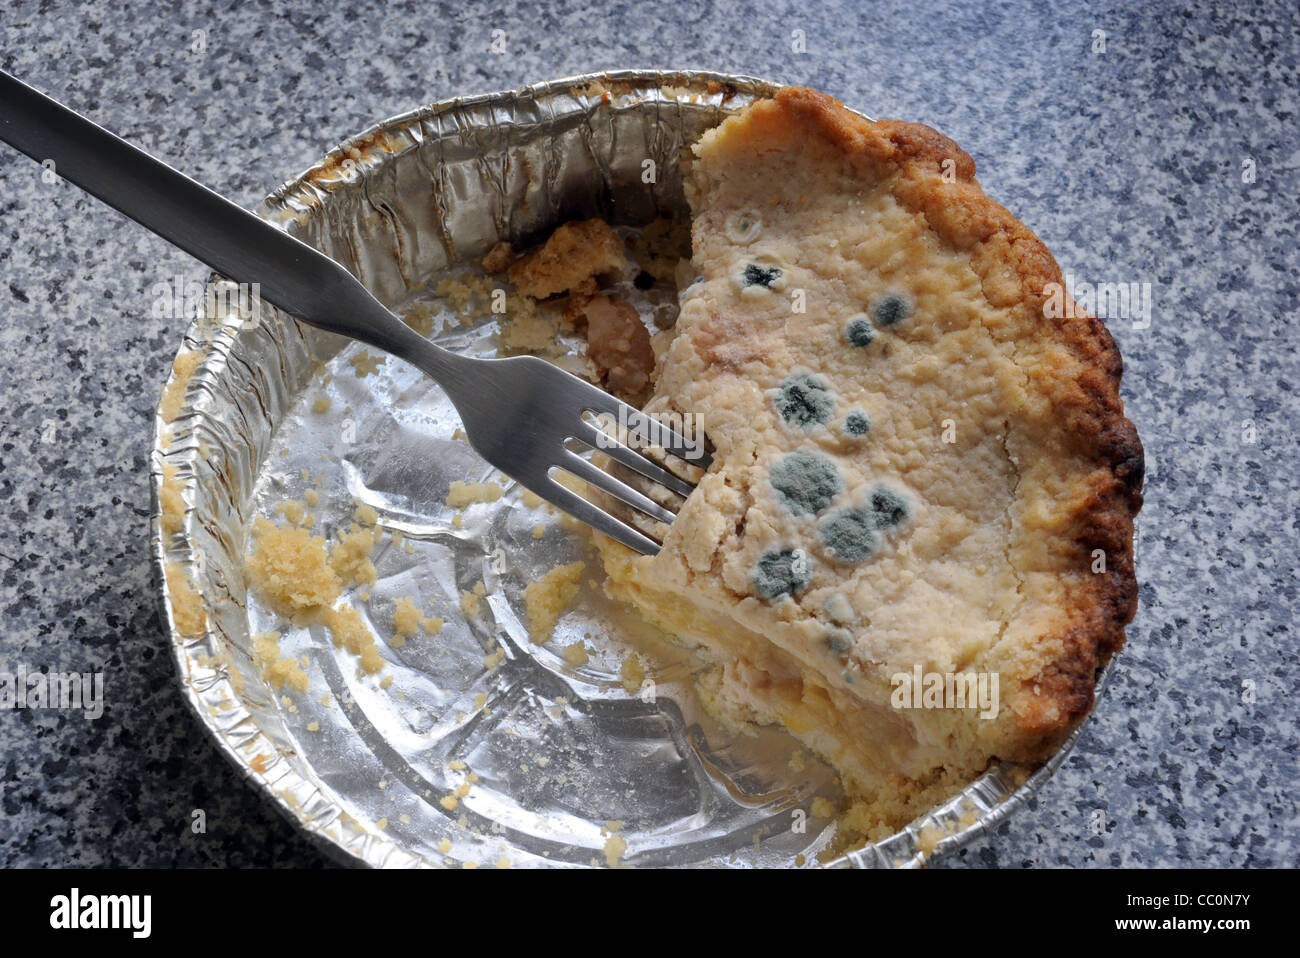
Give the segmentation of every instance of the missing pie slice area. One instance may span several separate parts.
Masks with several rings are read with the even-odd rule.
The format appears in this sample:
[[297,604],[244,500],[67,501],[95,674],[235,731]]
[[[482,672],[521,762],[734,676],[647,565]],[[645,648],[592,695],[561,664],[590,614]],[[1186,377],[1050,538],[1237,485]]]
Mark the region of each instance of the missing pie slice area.
[[[660,554],[643,557],[597,535],[610,594],[702,653],[710,665],[700,691],[714,714],[736,725],[779,724],[837,768],[850,801],[847,829],[866,839],[885,836],[970,780],[993,760],[1029,764],[1049,757],[1092,707],[1096,671],[1120,648],[1136,605],[1132,521],[1141,504],[1142,449],[1119,397],[1120,357],[1103,324],[1079,310],[1073,318],[1048,318],[1043,305],[1061,270],[1038,238],[979,188],[971,159],[954,143],[923,125],[866,120],[814,90],[789,88],[726,119],[697,142],[685,185],[692,212],[692,284],[683,291],[673,339],[659,359],[649,411],[690,416],[715,446],[713,464],[664,535]],[[996,706],[900,694],[900,676],[982,676]]]

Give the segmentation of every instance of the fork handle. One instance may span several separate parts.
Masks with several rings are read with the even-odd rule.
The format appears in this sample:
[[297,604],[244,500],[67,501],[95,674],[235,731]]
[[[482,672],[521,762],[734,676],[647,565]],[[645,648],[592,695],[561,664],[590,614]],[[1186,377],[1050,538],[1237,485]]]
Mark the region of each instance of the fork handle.
[[53,171],[236,282],[258,285],[260,297],[311,325],[358,340],[408,360],[439,381],[472,375],[464,360],[421,337],[374,298],[350,272],[330,258],[8,74],[0,70],[0,138],[39,163],[53,160]]

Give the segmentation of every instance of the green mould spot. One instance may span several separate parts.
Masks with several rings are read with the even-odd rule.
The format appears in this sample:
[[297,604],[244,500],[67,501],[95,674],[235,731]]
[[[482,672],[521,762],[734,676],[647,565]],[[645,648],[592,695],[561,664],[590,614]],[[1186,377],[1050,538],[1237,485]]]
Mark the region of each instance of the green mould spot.
[[827,508],[843,488],[837,467],[829,458],[818,453],[796,451],[786,455],[771,468],[770,481],[781,503],[794,515],[813,515]]
[[869,346],[875,338],[875,332],[870,322],[865,316],[860,315],[849,320],[844,327],[844,335],[847,342],[850,346],[858,348]]
[[758,561],[753,578],[753,583],[756,593],[765,601],[772,601],[786,595],[791,595],[808,587],[811,580],[808,558],[802,550],[782,550],[764,553]]
[[828,648],[834,655],[844,655],[853,647],[853,636],[849,630],[838,627],[827,628],[825,639]]
[[818,526],[821,540],[827,551],[835,560],[846,562],[860,562],[874,553],[879,543],[879,536],[871,513],[855,509],[845,509],[827,516]]
[[874,525],[880,529],[888,529],[898,526],[910,515],[910,506],[904,497],[885,486],[876,486],[871,493],[870,509]]
[[775,392],[774,401],[777,410],[786,424],[792,427],[806,429],[829,422],[833,413],[834,401],[830,390],[819,377],[809,374],[799,374],[787,378]]
[[775,266],[763,266],[753,263],[745,265],[742,275],[742,286],[759,286],[769,289],[775,289],[783,274],[782,270]]
[[871,427],[870,419],[866,412],[859,410],[855,410],[848,413],[844,421],[844,430],[846,434],[855,437],[859,437],[867,435]]
[[884,328],[896,325],[908,317],[910,310],[908,302],[899,295],[888,295],[876,302],[873,311],[874,319],[877,326]]

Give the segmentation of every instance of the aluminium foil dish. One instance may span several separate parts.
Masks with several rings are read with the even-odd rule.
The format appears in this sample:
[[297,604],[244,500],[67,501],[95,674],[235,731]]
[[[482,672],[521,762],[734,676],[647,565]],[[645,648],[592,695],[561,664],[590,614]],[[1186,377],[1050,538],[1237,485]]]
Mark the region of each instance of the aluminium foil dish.
[[[1077,735],[1031,776],[995,766],[942,806],[887,839],[827,861],[834,822],[796,811],[838,795],[832,770],[811,756],[791,767],[797,743],[777,729],[737,736],[710,719],[693,699],[690,657],[586,582],[550,644],[534,646],[523,623],[523,589],[550,569],[584,556],[585,540],[563,518],[521,508],[519,487],[490,470],[458,436],[457,414],[435,383],[394,358],[354,376],[363,346],[308,327],[262,303],[253,319],[218,294],[192,323],[160,409],[151,463],[154,496],[153,553],[183,695],[225,755],[291,819],[341,861],[376,866],[454,866],[896,867],[923,864],[994,826],[1035,791],[1065,757]],[[266,199],[260,214],[345,265],[393,311],[427,310],[438,342],[473,355],[494,356],[491,323],[461,324],[444,315],[431,289],[505,239],[523,249],[565,221],[596,217],[630,230],[662,213],[686,213],[679,164],[690,143],[732,111],[777,89],[765,80],[703,73],[631,71],[594,74],[435,104],[386,121],[347,142]],[[307,674],[305,692],[273,687],[256,661],[255,638],[278,625],[245,586],[244,564],[252,522],[314,489],[316,528],[345,528],[360,502],[379,515],[374,585],[349,589],[348,599],[381,637],[396,599],[409,597],[444,621],[440,632],[392,647],[380,640],[383,673],[367,675],[315,625],[283,629],[277,653]],[[451,481],[500,480],[507,493],[455,516],[445,503]],[[654,696],[626,689],[619,667],[629,650],[654,647]],[[481,582],[482,615],[466,616],[461,602]],[[644,313],[676,308],[650,294],[638,304]],[[580,663],[559,651],[579,640],[589,652]],[[641,179],[646,158],[656,162],[655,183]]]

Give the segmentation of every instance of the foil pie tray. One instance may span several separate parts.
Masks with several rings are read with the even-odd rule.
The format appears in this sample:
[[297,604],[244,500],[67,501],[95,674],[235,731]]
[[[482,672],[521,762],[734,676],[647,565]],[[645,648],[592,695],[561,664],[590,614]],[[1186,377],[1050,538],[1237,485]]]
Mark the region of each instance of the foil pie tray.
[[[532,645],[523,626],[522,588],[556,564],[583,557],[586,542],[553,514],[526,507],[513,483],[501,499],[468,508],[459,528],[444,502],[451,480],[485,480],[494,474],[456,435],[458,418],[437,386],[394,358],[363,379],[350,367],[364,347],[300,324],[264,303],[252,321],[216,295],[188,328],[182,352],[198,350],[202,361],[187,379],[168,386],[185,397],[168,422],[160,409],[151,461],[154,502],[152,553],[184,698],[227,757],[293,821],[339,861],[376,866],[597,866],[812,867],[831,840],[834,824],[809,814],[814,797],[837,798],[834,774],[778,730],[738,736],[715,724],[694,701],[689,657],[586,584],[549,645]],[[260,214],[345,265],[389,308],[432,310],[438,341],[475,354],[493,354],[492,322],[460,326],[429,292],[439,279],[473,263],[502,238],[523,249],[566,220],[598,216],[629,228],[685,209],[679,162],[696,136],[777,85],[753,78],[693,72],[626,71],[584,75],[504,92],[440,102],[386,121],[350,140],[266,199]],[[250,524],[309,487],[320,489],[313,532],[346,528],[357,500],[377,510],[385,536],[374,554],[378,582],[346,596],[373,628],[387,662],[382,676],[367,676],[317,628],[285,628],[280,653],[305,662],[310,688],[303,694],[271,689],[252,659],[251,636],[283,625],[248,593],[243,572]],[[1000,822],[1039,788],[1072,747],[1075,736],[1033,775],[994,766],[953,799],[888,838],[828,862],[833,867],[913,867],[951,851]],[[446,623],[439,635],[417,637],[396,650],[383,642],[398,597],[409,597]],[[203,600],[205,629],[184,636],[164,577],[183,570]],[[625,691],[618,670],[628,651],[653,646],[654,700]],[[183,528],[164,536],[161,507],[165,465],[186,501]],[[481,581],[484,613],[467,619],[458,601]],[[589,659],[576,666],[558,650],[583,642]],[[484,658],[499,647],[505,659],[489,669]],[[654,183],[642,182],[647,158],[655,162]],[[442,800],[469,785],[452,809]]]

